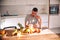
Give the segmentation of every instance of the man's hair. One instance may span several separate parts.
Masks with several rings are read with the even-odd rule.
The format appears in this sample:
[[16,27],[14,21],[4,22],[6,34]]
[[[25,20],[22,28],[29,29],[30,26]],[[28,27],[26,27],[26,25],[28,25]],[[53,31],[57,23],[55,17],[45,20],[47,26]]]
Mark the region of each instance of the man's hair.
[[35,6],[32,10],[33,11],[38,12],[38,10]]

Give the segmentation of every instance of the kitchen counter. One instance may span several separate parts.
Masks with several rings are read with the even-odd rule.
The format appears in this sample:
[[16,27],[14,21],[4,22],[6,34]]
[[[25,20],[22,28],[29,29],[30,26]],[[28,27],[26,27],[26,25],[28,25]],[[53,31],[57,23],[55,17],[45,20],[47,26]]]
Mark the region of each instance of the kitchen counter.
[[26,35],[18,37],[16,36],[14,36],[10,37],[12,36],[8,37],[3,37],[2,40],[60,40],[60,34],[47,34],[43,35]]
[[54,33],[52,30],[46,29],[44,30],[43,30],[39,33],[28,34],[19,36],[20,37],[16,36],[4,36],[3,35],[2,40],[60,40],[60,33],[58,33],[58,30],[57,32],[58,34]]

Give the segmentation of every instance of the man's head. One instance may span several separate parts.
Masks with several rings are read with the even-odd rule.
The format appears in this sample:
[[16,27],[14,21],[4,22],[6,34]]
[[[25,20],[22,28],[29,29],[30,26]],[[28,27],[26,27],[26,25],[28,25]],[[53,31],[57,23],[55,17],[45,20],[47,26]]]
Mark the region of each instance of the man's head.
[[32,15],[36,15],[38,11],[38,9],[36,7],[32,9]]

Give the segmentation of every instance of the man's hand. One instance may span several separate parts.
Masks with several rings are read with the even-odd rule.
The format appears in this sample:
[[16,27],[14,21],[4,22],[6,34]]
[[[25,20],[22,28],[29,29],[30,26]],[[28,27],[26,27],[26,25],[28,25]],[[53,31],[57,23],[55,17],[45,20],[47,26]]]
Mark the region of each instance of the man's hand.
[[38,23],[41,29],[41,20],[40,16],[36,16],[35,16],[37,20],[38,18]]

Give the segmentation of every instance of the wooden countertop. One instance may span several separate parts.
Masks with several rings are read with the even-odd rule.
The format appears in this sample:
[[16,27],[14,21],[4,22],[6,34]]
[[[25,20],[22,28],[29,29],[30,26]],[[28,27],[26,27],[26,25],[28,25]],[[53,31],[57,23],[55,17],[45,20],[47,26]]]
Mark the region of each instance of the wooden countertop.
[[23,35],[19,37],[15,36],[10,37],[12,36],[6,37],[6,36],[1,38],[3,39],[1,40],[57,40],[55,39],[60,40],[60,34],[45,34],[43,35]]

